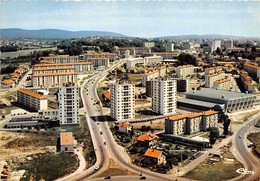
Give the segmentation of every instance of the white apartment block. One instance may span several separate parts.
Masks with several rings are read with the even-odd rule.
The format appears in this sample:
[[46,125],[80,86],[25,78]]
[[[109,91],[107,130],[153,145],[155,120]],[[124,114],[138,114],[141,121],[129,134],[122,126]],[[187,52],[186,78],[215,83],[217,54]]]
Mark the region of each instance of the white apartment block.
[[84,57],[83,59],[88,62],[89,59],[107,59],[112,62],[116,59],[116,55],[115,53],[105,52],[98,53],[94,52],[90,53],[88,53],[81,56]]
[[127,50],[129,50],[130,54],[130,55],[134,56],[138,55],[142,55],[148,52],[151,52],[151,49],[148,47],[123,47],[119,48],[119,51],[121,55],[126,53],[124,52]]
[[166,43],[165,46],[166,52],[173,52],[174,50],[174,43],[170,42]]
[[205,87],[209,88],[213,87],[215,81],[222,79],[224,79],[226,76],[224,72],[225,71],[220,71],[218,72],[206,75],[205,76]]
[[179,115],[172,116],[165,120],[165,133],[168,134],[179,135],[197,133],[195,132],[205,131],[208,129],[206,128],[214,127],[218,127],[218,111],[209,110],[208,111],[196,113],[191,113]]
[[59,88],[58,97],[59,110],[58,113],[58,119],[60,123],[60,125],[73,124],[79,124],[79,96],[78,98],[79,92],[79,88],[76,86],[69,85]]
[[17,99],[18,103],[19,103],[27,107],[36,111],[40,110],[44,110],[48,109],[48,103],[47,96],[45,95],[39,94],[35,92],[32,92],[32,91],[20,88],[20,89],[17,90]]
[[159,56],[163,57],[163,59],[177,59],[177,58],[179,54],[178,52],[148,52],[143,55],[145,56],[156,56],[154,55]]
[[45,73],[33,74],[32,77],[32,83],[33,87],[42,87],[46,88],[53,87],[61,87],[63,84],[68,83],[77,83],[77,73],[75,72],[56,72],[54,73]]
[[216,51],[218,49],[216,48],[221,48],[221,40],[214,40],[213,42],[212,40],[211,48],[212,46],[212,51]]
[[135,108],[134,110],[135,102],[135,91],[134,93],[135,88],[134,84],[126,84],[112,83],[110,89],[111,109],[110,113],[111,117],[118,121],[124,121],[130,119],[134,119],[135,117]]
[[173,116],[168,119],[165,120],[165,133],[168,134],[178,135],[182,135],[186,133],[186,115],[175,115],[177,116]]
[[224,46],[227,48],[232,48],[233,46],[233,40],[228,40],[224,42]]
[[245,62],[244,65],[244,70],[248,72],[250,76],[251,75],[253,77],[258,78],[256,79],[260,79],[260,65],[259,67],[257,63],[249,62]]
[[159,69],[156,69],[145,74],[142,78],[142,86],[146,87],[144,86],[146,86],[146,82],[156,78],[163,77],[167,76],[166,75],[166,66],[162,66],[164,67],[160,67]]
[[50,61],[54,63],[70,63],[79,62],[79,56],[75,56],[63,55],[57,55],[59,56],[54,56],[40,57],[42,59]]
[[222,90],[230,90],[232,88],[232,84],[230,78],[223,78],[225,79],[216,80],[213,85],[214,90],[215,89]]
[[182,66],[178,66],[176,69],[176,76],[179,78],[184,78],[188,76],[190,76],[194,74],[194,66],[192,65],[184,65]]
[[156,55],[152,56],[144,57],[143,62],[144,60],[143,64],[145,65],[150,64],[154,64],[161,63],[163,61],[163,57],[161,56],[154,56]]
[[222,71],[222,67],[220,66],[216,67],[205,68],[205,75],[207,75],[212,74],[217,72]]
[[157,113],[164,115],[168,115],[176,113],[177,97],[177,84],[176,80],[170,80],[154,79],[156,80],[152,80],[152,110]]
[[136,64],[143,64],[144,63],[144,59],[142,58],[128,58],[126,61],[126,69],[130,69],[134,67],[135,67]]
[[144,42],[144,47],[151,48],[155,46],[155,43],[153,42]]
[[93,67],[97,67],[96,68],[100,66],[109,67],[110,60],[108,59],[110,58],[87,58],[86,61],[90,63],[92,63]]
[[190,42],[184,42],[183,44],[183,48],[184,50],[188,50],[193,49],[193,44]]
[[43,73],[47,73],[64,72],[74,72],[74,71],[78,73],[79,74],[84,74],[89,72],[93,70],[93,64],[90,62],[74,62],[72,63],[58,63],[40,64],[35,64],[33,67],[32,73],[34,74]]
[[131,68],[135,67],[136,64],[141,64],[145,65],[150,64],[154,64],[161,63],[163,60],[164,59],[160,56],[148,56],[150,57],[146,57],[142,58],[143,57],[137,58],[128,58],[126,61],[126,67],[127,69],[131,69]]

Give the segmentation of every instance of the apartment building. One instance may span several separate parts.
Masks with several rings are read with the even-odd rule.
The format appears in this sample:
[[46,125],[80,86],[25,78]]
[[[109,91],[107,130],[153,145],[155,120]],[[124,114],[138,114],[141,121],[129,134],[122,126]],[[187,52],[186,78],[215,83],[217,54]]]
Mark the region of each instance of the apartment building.
[[213,86],[214,89],[223,90],[230,90],[232,88],[232,84],[230,78],[225,78],[221,79],[214,81]]
[[93,64],[90,62],[75,62],[71,63],[51,63],[35,64],[33,67],[32,73],[34,74],[43,73],[47,73],[64,72],[74,72],[74,71],[78,73],[79,74],[84,74],[89,72],[93,70]]
[[92,59],[92,60],[95,59],[107,59],[111,62],[115,61],[116,57],[116,54],[115,53],[105,52],[98,53],[96,52],[90,52],[92,53],[88,53],[80,56],[81,58],[79,59],[83,59],[88,62],[88,61]]
[[113,118],[118,121],[124,121],[130,119],[134,119],[135,117],[135,108],[134,110],[135,102],[134,104],[135,100],[134,84],[128,84],[126,83],[120,84],[116,82],[112,84],[111,85],[110,90],[111,110],[110,114],[112,118]]
[[95,67],[96,68],[101,66],[108,67],[109,67],[110,60],[108,59],[110,58],[87,58],[86,61],[92,64],[94,68]]
[[189,79],[181,78],[171,78],[172,80],[176,80],[177,82],[177,92],[187,92],[189,89]]
[[60,123],[60,125],[75,124],[79,124],[79,89],[78,87],[73,85],[74,84],[64,84],[64,87],[60,87],[59,89],[58,96],[58,100],[59,108],[58,115],[58,119]]
[[177,58],[179,54],[178,52],[148,52],[143,55],[145,56],[156,56],[154,55],[159,56],[163,57],[163,59],[177,59]]
[[168,134],[179,135],[190,134],[202,131],[206,131],[207,128],[214,127],[218,127],[218,111],[209,110],[208,111],[195,113],[191,113],[179,115],[172,116],[165,120],[165,133]]
[[153,42],[144,42],[144,47],[151,48],[155,46],[155,43]]
[[173,52],[174,50],[174,43],[170,42],[168,42],[164,44],[166,51],[167,52]]
[[178,66],[176,69],[176,76],[179,78],[184,78],[188,76],[190,76],[194,74],[194,66],[192,65],[184,65],[182,66]]
[[77,73],[75,72],[57,72],[53,73],[41,73],[33,74],[32,77],[32,83],[33,87],[43,87],[47,88],[52,87],[59,87],[66,83],[77,83]]
[[19,103],[31,109],[36,111],[41,110],[45,110],[49,107],[48,106],[47,96],[45,95],[40,94],[36,92],[30,91],[32,90],[28,90],[21,88],[17,90],[17,99],[18,103]]
[[205,75],[207,75],[212,74],[217,72],[222,71],[222,67],[220,66],[216,67],[205,68]]
[[128,58],[126,61],[126,67],[127,69],[131,69],[131,68],[135,67],[136,64],[141,64],[145,65],[150,64],[154,64],[161,63],[163,60],[164,59],[160,56],[148,56],[150,57],[146,57],[142,58],[143,57],[137,58]]
[[226,76],[224,72],[225,71],[220,71],[218,72],[206,75],[205,76],[205,87],[211,88],[212,87],[213,87],[215,81],[222,79],[224,79]]
[[50,61],[54,63],[70,63],[79,62],[79,56],[75,56],[63,55],[54,55],[56,56],[52,56],[40,57],[40,59],[46,60]]
[[124,52],[128,50],[130,54],[130,55],[134,56],[139,55],[143,55],[148,52],[151,52],[151,49],[148,47],[121,47],[120,46],[119,51],[121,55],[125,54],[126,53]]
[[166,66],[163,66],[158,69],[155,69],[145,74],[144,75],[142,78],[142,86],[146,86],[146,82],[156,78],[163,77],[167,76],[166,75]]
[[221,48],[221,40],[216,40],[212,41],[212,42],[211,46],[213,51],[216,51],[218,49],[216,48]]
[[159,79],[156,79],[152,80],[152,110],[157,113],[165,115],[168,115],[176,113],[177,91],[177,85],[176,80],[167,80]]
[[252,93],[254,90],[254,85],[252,81],[252,78],[247,74],[249,73],[243,70],[241,70],[240,73],[240,77],[242,84],[243,82],[243,87],[246,88],[244,89],[250,93]]
[[250,76],[251,75],[253,77],[257,78],[259,82],[260,76],[260,65],[259,67],[257,63],[249,62],[245,62],[244,65],[244,70],[248,72]]

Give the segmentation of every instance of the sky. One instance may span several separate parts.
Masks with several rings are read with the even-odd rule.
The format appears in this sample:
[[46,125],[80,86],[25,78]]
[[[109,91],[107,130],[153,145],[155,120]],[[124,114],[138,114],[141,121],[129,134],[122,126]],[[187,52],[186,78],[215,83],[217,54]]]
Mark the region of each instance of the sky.
[[219,0],[128,0],[37,0],[0,0],[0,28],[46,29],[59,29],[76,31],[85,30],[108,31],[120,33],[128,36],[143,37],[153,37],[198,34],[198,35],[207,34],[213,34],[234,35],[250,37],[260,37],[260,1],[256,0],[227,0],[225,1]]

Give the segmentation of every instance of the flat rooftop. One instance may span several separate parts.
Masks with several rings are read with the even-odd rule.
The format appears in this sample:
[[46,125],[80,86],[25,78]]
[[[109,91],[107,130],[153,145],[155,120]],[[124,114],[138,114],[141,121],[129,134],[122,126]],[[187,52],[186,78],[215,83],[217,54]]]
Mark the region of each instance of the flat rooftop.
[[250,97],[254,97],[256,95],[232,91],[217,90],[215,89],[201,89],[203,90],[188,92],[186,93],[186,97],[188,98],[192,98],[193,96],[197,96],[212,99],[224,100],[226,101],[234,99]]

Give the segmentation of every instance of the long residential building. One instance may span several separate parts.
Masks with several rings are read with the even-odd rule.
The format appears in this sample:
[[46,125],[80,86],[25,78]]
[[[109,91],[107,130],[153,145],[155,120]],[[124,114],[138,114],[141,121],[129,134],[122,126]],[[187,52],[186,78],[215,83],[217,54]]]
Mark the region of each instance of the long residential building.
[[176,80],[167,80],[159,79],[155,79],[153,80],[152,81],[152,108],[153,112],[155,112],[159,114],[168,115],[176,113],[177,97],[177,85]]
[[58,117],[60,124],[60,125],[73,124],[79,124],[79,89],[77,86],[73,86],[73,84],[67,84],[64,86],[59,88],[58,97],[58,102],[59,106]]
[[88,73],[88,72],[93,70],[93,64],[90,62],[75,62],[71,63],[55,63],[39,64],[35,64],[33,67],[32,73],[34,74],[43,73],[47,73],[64,72],[74,72],[74,71],[78,73],[79,74],[83,74]]
[[230,78],[226,78],[222,79],[214,81],[213,86],[214,89],[223,90],[231,90],[232,88],[232,84]]
[[91,59],[107,59],[112,62],[116,59],[116,55],[115,53],[105,52],[98,53],[96,52],[90,52],[92,53],[87,53],[83,55],[80,55],[80,57],[83,57],[79,59],[84,59],[84,61],[87,61]]
[[249,73],[243,70],[240,71],[240,76],[241,82],[242,82],[245,89],[247,91],[250,93],[252,93],[254,90],[254,85],[252,79],[248,74]]
[[249,62],[245,62],[244,65],[244,70],[248,72],[250,76],[251,75],[253,77],[257,78],[259,82],[260,76],[260,67],[257,63]]
[[145,56],[160,56],[164,58],[162,59],[177,59],[177,58],[179,54],[178,52],[148,52],[143,55]]
[[157,78],[161,77],[162,78],[166,76],[166,66],[163,66],[158,69],[155,69],[145,74],[142,78],[142,86],[146,86],[146,82],[151,80]]
[[194,74],[194,66],[192,65],[185,65],[181,66],[178,66],[176,69],[176,76],[179,78],[184,78],[190,76]]
[[77,83],[77,73],[73,71],[74,72],[61,72],[49,73],[45,73],[33,74],[32,77],[32,83],[33,87],[42,87],[46,88],[53,87],[60,87],[65,83]]
[[48,103],[47,96],[45,95],[40,94],[36,92],[31,91],[26,89],[21,88],[17,90],[17,99],[18,103],[19,103],[31,109],[36,111],[41,110],[46,110],[48,107]]
[[40,57],[40,59],[42,59],[50,61],[54,63],[72,63],[79,62],[79,56],[75,56],[63,55],[54,55],[52,56]]
[[218,112],[216,111],[210,110],[208,111],[196,113],[191,113],[179,115],[172,116],[165,120],[165,133],[167,134],[180,135],[196,133],[202,131],[206,131],[207,128],[214,127],[218,127]]
[[143,57],[135,58],[128,58],[126,61],[126,68],[129,69],[135,67],[136,64],[141,64],[145,65],[150,64],[154,64],[161,63],[163,60],[164,59],[160,56],[148,56],[150,57],[146,57],[142,58]]
[[93,67],[101,67],[99,66],[109,67],[110,60],[108,59],[110,58],[88,58],[85,60],[93,65]]
[[225,75],[224,71],[220,71],[218,72],[206,75],[205,76],[205,87],[209,88],[213,87],[215,81],[222,79],[224,79],[226,77],[226,73]]
[[129,55],[135,56],[138,55],[143,55],[148,52],[152,52],[151,51],[150,47],[121,47],[119,48],[119,52],[121,55],[125,54],[126,51],[129,51]]
[[116,83],[111,84],[110,90],[111,110],[110,115],[111,113],[111,117],[118,121],[123,121],[136,118],[135,117],[135,111],[134,107],[135,105],[135,101],[134,84],[120,84],[116,82]]

